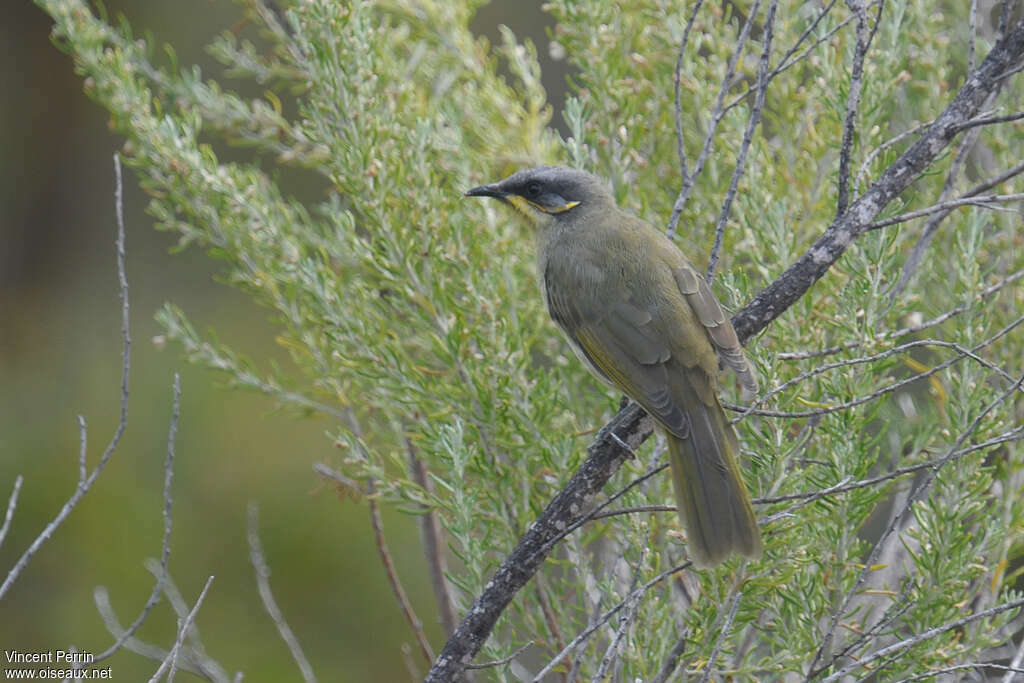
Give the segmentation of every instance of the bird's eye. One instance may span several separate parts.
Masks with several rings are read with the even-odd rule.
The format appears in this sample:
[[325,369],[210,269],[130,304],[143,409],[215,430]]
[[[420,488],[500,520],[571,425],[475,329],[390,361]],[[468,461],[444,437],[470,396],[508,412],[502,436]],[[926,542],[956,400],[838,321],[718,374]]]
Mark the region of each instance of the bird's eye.
[[526,188],[528,196],[533,197],[537,197],[541,192],[541,186],[539,182],[533,181],[528,184]]

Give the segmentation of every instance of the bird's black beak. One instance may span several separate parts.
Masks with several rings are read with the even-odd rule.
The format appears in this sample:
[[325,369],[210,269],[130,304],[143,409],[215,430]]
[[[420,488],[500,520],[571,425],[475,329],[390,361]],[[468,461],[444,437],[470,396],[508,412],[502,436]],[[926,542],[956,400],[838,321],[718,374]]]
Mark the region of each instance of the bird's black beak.
[[503,190],[499,189],[498,184],[489,184],[476,187],[466,191],[464,196],[471,197],[492,197],[500,199],[503,199],[509,194]]

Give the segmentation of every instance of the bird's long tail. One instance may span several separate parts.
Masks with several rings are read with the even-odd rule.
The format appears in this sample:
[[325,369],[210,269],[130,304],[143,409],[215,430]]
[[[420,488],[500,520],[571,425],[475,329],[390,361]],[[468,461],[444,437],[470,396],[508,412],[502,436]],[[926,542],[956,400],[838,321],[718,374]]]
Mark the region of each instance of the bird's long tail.
[[686,533],[691,556],[697,567],[710,567],[721,564],[733,551],[755,559],[762,554],[762,543],[755,515],[735,459],[738,448],[737,436],[717,400],[710,406],[705,404],[691,391],[683,407],[690,424],[689,435],[685,438],[667,433],[673,483],[680,518]]

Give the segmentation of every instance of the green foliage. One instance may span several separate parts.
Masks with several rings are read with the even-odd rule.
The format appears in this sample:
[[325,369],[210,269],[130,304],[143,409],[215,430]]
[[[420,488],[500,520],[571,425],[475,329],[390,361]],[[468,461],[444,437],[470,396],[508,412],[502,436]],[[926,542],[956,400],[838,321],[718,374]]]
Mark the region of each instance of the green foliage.
[[[664,225],[680,187],[673,97],[676,55],[691,8],[661,2],[551,1],[554,35],[575,67],[564,142],[551,128],[535,50],[505,31],[497,49],[468,31],[477,4],[405,0],[377,3],[301,2],[281,17],[253,1],[245,14],[261,31],[257,44],[227,32],[210,47],[228,77],[252,80],[268,90],[248,99],[188,68],[158,66],[140,41],[94,17],[80,0],[36,0],[56,21],[55,35],[125,138],[127,158],[149,194],[156,223],[223,260],[229,279],[273,312],[295,367],[270,373],[197,333],[182,312],[168,305],[158,318],[193,360],[290,405],[338,417],[339,469],[363,487],[372,477],[382,500],[411,512],[436,511],[448,533],[458,613],[462,613],[521,534],[573,472],[616,399],[593,382],[554,332],[533,281],[530,237],[498,207],[462,201],[462,190],[527,164],[566,161],[610,178],[622,206]],[[686,574],[685,596],[665,582],[639,600],[616,665],[623,679],[653,677],[680,635],[687,641],[680,667],[699,672],[719,649],[715,666],[741,679],[759,680],[807,670],[847,592],[857,593],[840,616],[833,649],[838,652],[884,613],[897,615],[881,632],[852,647],[854,656],[1005,600],[1007,568],[1019,555],[1021,448],[1013,442],[963,455],[942,467],[903,538],[900,572],[875,567],[857,584],[868,551],[912,487],[907,476],[790,507],[791,501],[766,505],[766,553],[760,562]],[[947,217],[906,292],[889,297],[919,233],[911,223],[868,234],[798,303],[752,343],[750,353],[769,389],[824,364],[822,358],[782,359],[777,354],[854,343],[838,359],[877,353],[898,343],[890,332],[966,303],[967,310],[925,334],[972,349],[1015,319],[1022,289],[1012,286],[978,304],[977,293],[1024,265],[1018,215],[970,208]],[[727,228],[719,295],[736,309],[778,274],[831,222],[855,34],[846,6],[832,10],[770,86]],[[988,366],[966,358],[932,376],[850,408],[811,418],[747,417],[739,425],[754,497],[810,492],[923,462],[1003,433],[1020,423],[1020,399],[998,403],[961,444],[961,435],[1008,383]],[[499,658],[533,640],[532,663],[548,661],[594,617],[685,556],[674,514],[641,512],[594,521],[566,539],[501,623],[479,659]],[[936,115],[965,77],[967,44],[960,17],[918,2],[885,4],[868,58],[852,158],[854,194],[862,191],[906,146],[907,140],[878,150],[887,140]],[[682,215],[681,243],[699,261],[710,243],[747,123],[764,35],[762,7],[731,86],[706,166]],[[684,150],[696,160],[750,2],[704,7],[694,24],[679,75]],[[792,412],[845,403],[955,356],[947,346],[917,349],[816,374],[774,396],[762,407]],[[978,659],[1009,636],[1006,614],[931,639],[881,664],[886,680]],[[982,178],[1019,161],[1011,124],[980,133],[984,161],[968,161],[968,175]],[[816,19],[818,6],[808,2],[779,8],[772,66]],[[312,168],[328,188],[323,202],[305,204],[287,195],[277,175],[262,170],[276,161],[282,176]],[[1014,378],[1022,372],[1018,331],[976,353]],[[903,201],[920,206],[938,197],[955,155],[949,154],[915,184]],[[665,476],[630,490],[617,504],[630,507],[671,501]],[[594,674],[618,623],[614,620],[579,655],[583,671]],[[433,494],[415,482],[409,452],[428,464]],[[617,475],[620,487],[646,471],[646,453]],[[224,162],[223,143],[247,148],[247,161]],[[1010,106],[1023,100],[1019,78],[1007,82]],[[741,595],[731,629],[723,630],[730,601]],[[510,679],[507,666],[490,675]]]

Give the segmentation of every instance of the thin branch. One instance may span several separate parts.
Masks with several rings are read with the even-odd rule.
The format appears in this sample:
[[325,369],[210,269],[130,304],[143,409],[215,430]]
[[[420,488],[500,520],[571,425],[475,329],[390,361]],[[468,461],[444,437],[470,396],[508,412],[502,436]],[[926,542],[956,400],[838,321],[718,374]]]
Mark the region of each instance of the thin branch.
[[339,485],[345,492],[357,496],[363,494],[359,485],[355,480],[345,476],[342,472],[323,463],[314,463],[313,468],[314,472],[324,479],[328,479]]
[[703,668],[704,669],[698,683],[708,683],[714,666],[720,654],[723,643],[730,630],[738,608],[738,605],[742,596],[742,591],[738,590],[738,586],[742,580],[743,573],[742,568],[739,572],[739,577],[731,599],[726,617],[707,662]]
[[619,624],[605,651],[597,670],[592,678],[593,683],[603,682],[608,678],[610,668],[617,658],[620,645],[625,635],[635,618],[640,602],[641,595],[633,594],[640,577],[640,565],[638,564],[634,571],[630,591],[631,600],[619,618]]
[[[829,363],[800,374],[761,396],[748,407],[736,406],[723,402],[724,407],[742,413],[732,421],[737,422],[751,414],[769,417],[798,418],[815,417],[845,410],[869,402],[918,380],[927,378],[965,358],[971,358],[983,365],[1005,376],[1005,372],[976,355],[978,351],[990,345],[1010,332],[1024,322],[1024,314],[1016,319],[987,339],[968,349],[954,343],[930,339],[912,341],[873,355]],[[929,369],[883,386],[870,394],[837,405],[806,411],[783,411],[758,409],[766,400],[788,388],[797,385],[810,378],[838,368],[874,362],[918,346],[937,346],[955,349],[958,353],[955,357],[936,365]]]
[[905,639],[864,656],[855,662],[825,678],[823,683],[834,683],[854,671],[871,663],[876,660],[907,649],[949,631],[957,629],[967,624],[1024,606],[1024,598],[1011,601],[969,616],[958,619],[928,630],[909,638]]
[[711,115],[711,119],[706,130],[703,145],[692,172],[682,178],[682,185],[674,204],[666,232],[670,238],[674,236],[679,219],[711,152],[715,133],[724,115],[724,100],[728,91],[732,86],[739,60],[745,48],[753,23],[753,19],[759,12],[761,0],[755,0],[751,8],[738,37],[735,49],[729,60]]
[[212,574],[208,579],[195,604],[189,613],[182,621],[174,645],[148,683],[157,683],[164,672],[168,671],[168,681],[172,681],[177,667],[177,657],[186,636],[196,615],[206,596],[214,578]]
[[[839,162],[836,221],[844,214],[848,206],[850,190],[850,163],[857,118],[859,112],[863,78],[863,67],[874,30],[869,33],[866,9],[858,2],[848,0],[847,4],[853,12],[857,20],[856,31],[856,45],[854,53],[845,112]],[[882,5],[879,5],[879,14],[882,10]],[[875,29],[879,25],[876,18]]]
[[19,495],[24,479],[22,475],[18,475],[15,480],[14,485],[8,503],[3,524],[0,528],[0,546],[1,548],[10,527],[15,509],[16,509]]
[[644,483],[657,474],[668,468],[670,466],[666,463],[649,470],[639,476],[584,515],[572,524],[568,526],[541,548],[540,552],[548,553],[562,539],[591,520],[596,519],[605,508],[633,488]]
[[[881,332],[875,335],[875,341],[883,341],[888,338],[896,338],[913,334],[935,327],[956,316],[970,309],[975,303],[983,300],[1024,276],[1024,268],[1017,271],[975,294],[970,303],[962,304],[925,322],[891,331]],[[776,354],[776,359],[783,360],[798,360],[815,358],[830,355],[857,348],[863,344],[859,341],[850,341],[843,344],[818,350],[797,352],[784,352]]]
[[122,189],[120,157],[115,153],[113,157],[116,178],[115,205],[117,224],[117,238],[116,243],[118,279],[122,318],[122,369],[120,391],[120,416],[113,437],[92,472],[85,478],[84,456],[86,440],[84,419],[80,417],[80,452],[79,456],[80,478],[75,490],[52,521],[48,524],[17,561],[0,587],[0,600],[6,594],[33,557],[63,523],[103,471],[118,445],[126,428],[129,391],[131,337],[129,328],[130,318],[129,292],[125,264],[125,233],[122,206]]
[[534,585],[537,600],[544,618],[545,623],[550,633],[555,641],[555,645],[560,649],[565,648],[565,640],[548,596],[542,579],[543,575],[539,574],[535,576]]
[[[830,40],[838,32],[854,20],[852,16],[845,19],[817,39],[802,52],[794,57],[797,50],[835,6],[838,0],[831,0],[827,4],[781,58],[779,64],[768,75],[767,81],[770,83],[773,79],[807,57],[814,49]],[[727,112],[736,107],[749,96],[756,86],[747,86],[749,87],[731,101],[723,110]]]
[[[194,621],[187,635],[189,643],[189,651],[179,653],[179,662],[183,656],[190,656],[205,674],[219,680],[227,678],[227,674],[223,667],[206,653],[205,648],[198,625]],[[164,594],[179,620],[184,619],[191,609],[173,580],[172,576],[168,573],[164,589]],[[151,558],[143,563],[155,577],[160,570],[159,564]],[[240,676],[242,672],[236,672],[236,679]]]
[[[764,526],[780,518],[791,516],[793,512],[818,500],[835,495],[876,485],[943,464],[948,456],[942,456],[930,460],[896,469],[886,474],[850,482],[849,476],[829,487],[817,491],[753,498],[751,502],[755,505],[766,505],[790,501],[800,501],[783,511],[758,520],[760,526]],[[951,461],[969,454],[1008,442],[1024,440],[1024,427],[1019,427],[977,444],[957,450],[951,454]],[[616,509],[596,515],[591,519],[596,519],[650,512],[675,512],[677,508],[671,505],[652,505]]]
[[414,634],[421,652],[428,664],[434,660],[433,652],[423,630],[422,623],[416,615],[399,578],[384,536],[383,523],[376,497],[376,485],[374,479],[370,478],[367,484],[367,496],[374,536],[380,558],[387,575],[389,583],[402,611]]
[[[124,630],[110,602],[109,592],[103,586],[98,586],[94,591],[94,602],[107,630],[116,637],[120,637]],[[123,649],[129,651],[158,662],[162,662],[168,654],[169,650],[143,641],[133,635],[125,640]],[[189,653],[179,653],[179,668],[211,681],[219,683],[225,683],[229,680],[226,675],[218,675],[218,671],[204,669]]]
[[[1013,658],[1010,663],[1009,668],[1003,678],[1001,683],[1012,683],[1014,678],[1013,673],[1018,672],[1018,669],[1024,659],[1024,637],[1022,637],[1021,642],[1017,649]],[[1024,673],[1024,671],[1020,671],[1019,672]]]
[[632,514],[650,512],[673,512],[677,510],[676,506],[670,505],[646,505],[642,506],[636,506],[625,508],[621,508],[600,513],[591,516],[590,519],[594,520]]
[[685,652],[688,634],[688,630],[684,630],[669,653],[666,657],[659,671],[650,683],[666,683],[672,675],[677,667],[679,660]]
[[689,176],[687,157],[684,144],[680,90],[682,64],[688,39],[698,13],[703,4],[703,0],[698,0],[694,4],[683,33],[678,50],[674,73],[674,117],[677,147],[677,153],[680,165],[680,176],[685,184]]
[[1019,673],[1024,674],[1024,669],[1018,667],[986,662],[979,662],[951,666],[926,673],[918,674],[901,680],[901,683],[908,683],[929,678],[933,678],[958,671],[973,670],[980,673],[987,669],[995,671],[1006,671],[1007,673],[1003,680],[1006,683],[1014,678],[1013,673]]
[[468,670],[478,670],[490,668],[495,668],[509,663],[532,646],[535,643],[528,642],[506,657],[499,660],[497,660],[480,664],[471,664],[464,667]]
[[897,144],[909,137],[915,135],[928,128],[931,124],[930,122],[916,125],[890,138],[875,148],[868,154],[858,170],[855,182],[856,188],[861,185],[863,176],[866,174],[870,165],[880,153],[892,146]]
[[867,230],[875,230],[896,224],[937,213],[948,214],[952,209],[964,206],[978,206],[984,208],[992,208],[988,205],[995,203],[1003,203],[1024,200],[1024,193],[1003,194],[996,194],[971,197],[962,197],[954,200],[942,201],[925,208],[909,212],[893,217],[873,222],[867,226]]
[[[438,515],[434,510],[428,509],[419,516],[420,530],[434,594],[438,607],[441,624],[447,637],[454,633],[457,623],[454,603],[446,576],[448,571],[445,555],[443,535]],[[407,454],[414,481],[431,497],[434,493],[433,485],[423,461],[418,457],[411,441],[406,439]]]
[[1015,272],[975,294],[970,303],[958,306],[927,321],[891,332],[885,333],[878,338],[888,337],[893,338],[914,334],[939,325],[949,319],[966,311],[977,302],[981,301],[998,292],[1005,287],[1024,276],[1024,268]]
[[894,470],[886,474],[850,482],[846,479],[831,487],[814,492],[757,498],[751,501],[756,505],[770,504],[794,500],[804,501],[801,506],[825,497],[872,486],[913,473],[943,465],[949,460],[954,460],[968,454],[1004,443],[1024,439],[1024,427],[1007,431],[1000,435],[980,443],[954,451],[950,454]]
[[568,654],[584,642],[623,608],[637,595],[642,595],[669,577],[691,566],[692,562],[688,560],[658,574],[642,586],[632,591],[618,603],[592,622],[588,627],[575,638],[561,651],[539,672],[533,677],[532,682],[537,683],[565,658]]
[[[925,254],[941,224],[952,211],[933,213],[922,229],[921,233],[902,266],[899,278],[891,290],[888,305],[890,309],[911,281],[916,271],[924,259]],[[955,188],[957,179],[966,160],[968,153],[973,147],[980,130],[975,128],[970,130],[960,141],[957,152],[948,171],[938,198],[939,203],[949,200]],[[990,102],[996,95],[998,90],[990,94]]]
[[[715,229],[715,235],[704,280],[710,285],[713,281],[723,242],[726,224],[731,211],[731,207],[738,189],[739,182],[745,171],[746,161],[755,131],[760,123],[768,82],[768,68],[773,45],[777,0],[772,0],[770,5],[764,30],[763,47],[759,63],[755,101],[749,115],[737,159]],[[747,21],[753,21],[753,15]]]
[[170,537],[172,525],[172,496],[171,492],[175,451],[176,436],[180,412],[180,377],[176,372],[173,385],[172,412],[169,430],[164,470],[163,501],[163,515],[164,527],[160,561],[160,570],[152,591],[139,615],[125,631],[116,636],[115,642],[105,651],[95,656],[93,663],[99,662],[111,656],[123,647],[129,638],[133,636],[146,620],[153,607],[158,603],[167,578],[170,549]]
[[259,534],[258,506],[250,501],[248,508],[248,521],[247,538],[249,549],[250,561],[253,567],[262,604],[271,618],[302,674],[304,682],[311,683],[316,682],[316,677],[311,666],[302,649],[301,645],[288,624],[275,599],[269,581],[271,572],[265,556]]
[[914,601],[908,599],[912,583],[906,576],[900,592],[893,600],[880,619],[869,628],[861,633],[844,647],[835,655],[834,660],[845,656],[849,653],[864,647],[870,640],[875,638],[885,629],[908,612],[915,605]]
[[1019,112],[1009,115],[980,117],[967,121],[960,125],[958,130],[961,131],[980,126],[984,126],[1016,121],[1024,119],[1024,112]]
[[969,31],[967,69],[969,74],[974,70],[976,62],[977,17],[977,0],[971,0],[969,10],[969,15],[968,19]]

